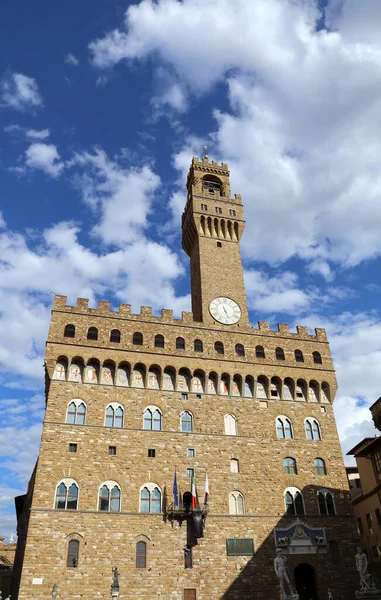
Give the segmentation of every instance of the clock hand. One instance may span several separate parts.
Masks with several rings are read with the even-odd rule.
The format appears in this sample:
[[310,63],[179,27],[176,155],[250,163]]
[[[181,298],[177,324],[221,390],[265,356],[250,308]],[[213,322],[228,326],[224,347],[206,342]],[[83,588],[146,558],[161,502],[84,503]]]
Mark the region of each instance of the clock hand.
[[228,315],[228,314],[226,310],[225,306],[223,306],[223,309],[226,315],[227,317]]

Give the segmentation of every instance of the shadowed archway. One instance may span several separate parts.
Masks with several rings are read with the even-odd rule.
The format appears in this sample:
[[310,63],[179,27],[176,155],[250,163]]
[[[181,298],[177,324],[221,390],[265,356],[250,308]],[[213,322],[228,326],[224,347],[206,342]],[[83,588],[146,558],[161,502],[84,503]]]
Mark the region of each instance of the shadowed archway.
[[310,564],[306,563],[301,563],[295,568],[294,573],[295,583],[296,589],[299,595],[299,600],[318,600],[316,589],[315,572],[314,568]]

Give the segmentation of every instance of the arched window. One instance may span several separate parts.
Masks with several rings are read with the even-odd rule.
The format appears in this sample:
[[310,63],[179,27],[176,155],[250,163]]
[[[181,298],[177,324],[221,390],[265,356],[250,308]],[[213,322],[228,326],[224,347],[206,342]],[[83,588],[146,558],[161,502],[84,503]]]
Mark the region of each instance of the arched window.
[[188,411],[184,411],[181,415],[180,419],[181,427],[181,432],[192,432],[193,430],[193,419],[192,414]]
[[120,331],[116,329],[113,329],[110,333],[110,342],[115,343],[120,343],[121,337]]
[[82,425],[85,423],[86,413],[86,407],[85,403],[81,400],[74,400],[69,403],[67,410],[66,423],[71,424]]
[[236,344],[235,349],[237,356],[244,357],[245,355],[245,349],[243,345],[241,344]]
[[329,491],[324,489],[320,489],[317,495],[318,504],[320,515],[334,515],[336,514],[334,502],[332,493]]
[[95,341],[98,340],[98,329],[95,327],[90,327],[87,332],[87,339]]
[[79,550],[79,541],[75,540],[70,540],[68,545],[67,566],[68,567],[72,568],[76,568],[78,566]]
[[156,334],[154,340],[154,347],[157,348],[164,348],[164,336],[160,334]]
[[124,410],[122,406],[116,403],[111,403],[106,409],[105,427],[122,428],[123,426],[124,414]]
[[292,439],[293,437],[292,425],[290,419],[287,417],[283,416],[279,416],[276,420],[276,426],[277,436],[278,438],[287,439]]
[[320,475],[326,475],[327,473],[326,469],[325,462],[324,460],[320,458],[316,458],[314,461],[315,474]]
[[286,516],[305,515],[303,499],[301,492],[296,488],[288,488],[285,492],[284,496],[286,512]]
[[234,515],[244,515],[244,497],[242,493],[236,490],[235,490],[229,494],[229,514]]
[[143,541],[138,541],[136,545],[136,568],[146,568],[146,561],[147,547],[145,542]]
[[68,478],[61,481],[58,485],[56,489],[56,493],[55,506],[56,509],[75,510],[78,508],[78,498],[79,488],[77,484],[74,480]]
[[284,350],[282,348],[278,347],[275,351],[276,359],[279,360],[285,360]]
[[194,351],[197,352],[203,352],[203,343],[200,339],[196,339],[195,341],[194,339]]
[[290,457],[286,457],[285,459],[284,457],[283,463],[284,473],[289,474],[297,474],[296,461],[294,458]]
[[224,346],[222,342],[218,341],[216,341],[214,346],[217,353],[218,354],[224,354]]
[[298,349],[296,349],[295,352],[295,358],[296,362],[304,362],[304,357],[302,351]]
[[64,337],[73,338],[75,337],[75,326],[72,324],[67,324],[64,329]]
[[226,435],[237,435],[237,420],[235,416],[231,414],[228,414],[224,416],[224,431]]
[[161,513],[161,493],[160,488],[156,485],[151,483],[147,483],[141,488],[140,495],[140,512],[145,513]]
[[321,440],[321,435],[320,428],[319,424],[317,420],[310,417],[305,419],[305,426],[306,436],[308,440]]
[[100,487],[99,492],[98,510],[101,511],[117,512],[120,511],[121,501],[121,491],[119,485],[114,481],[107,481]]
[[161,412],[158,408],[154,406],[150,406],[145,409],[144,414],[144,421],[143,428],[146,430],[151,430],[160,431],[162,426],[162,416]]
[[320,352],[314,351],[312,355],[313,356],[313,360],[314,364],[322,364],[322,360]]
[[257,345],[255,349],[256,357],[257,358],[265,358],[265,354],[264,347],[260,345]]
[[181,337],[177,337],[176,340],[176,350],[179,350],[184,351],[185,349],[185,342],[184,338]]
[[132,341],[133,345],[142,346],[143,344],[143,334],[140,332],[135,332],[133,335],[133,339]]
[[221,180],[215,176],[213,175],[205,175],[202,180],[202,190],[204,191],[208,191],[210,194],[221,195],[222,185]]

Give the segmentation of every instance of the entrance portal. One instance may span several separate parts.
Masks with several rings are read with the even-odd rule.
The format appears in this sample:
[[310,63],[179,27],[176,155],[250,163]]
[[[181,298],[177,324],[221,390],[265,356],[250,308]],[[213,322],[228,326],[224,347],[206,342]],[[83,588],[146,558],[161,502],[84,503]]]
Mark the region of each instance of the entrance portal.
[[316,591],[315,572],[314,568],[310,565],[306,563],[301,563],[296,567],[294,571],[295,583],[296,589],[299,595],[299,600],[318,600]]

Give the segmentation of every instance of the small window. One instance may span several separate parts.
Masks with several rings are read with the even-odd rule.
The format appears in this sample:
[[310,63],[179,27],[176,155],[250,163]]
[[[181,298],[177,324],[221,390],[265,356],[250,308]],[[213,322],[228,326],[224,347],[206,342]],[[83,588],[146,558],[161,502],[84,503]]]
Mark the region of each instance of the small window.
[[196,589],[184,589],[184,593],[183,600],[196,600]]
[[201,399],[202,395],[201,397],[201,394],[196,394],[196,399]]
[[176,339],[176,350],[179,350],[184,351],[185,349],[185,342],[184,338],[180,337],[179,337],[177,338]]
[[149,484],[148,483],[140,490],[140,513],[161,513],[161,492],[159,488],[155,485]]
[[87,332],[87,339],[95,341],[98,340],[98,329],[95,327],[90,327]]
[[327,475],[326,466],[325,467],[325,462],[324,460],[320,458],[316,458],[314,461],[315,474],[320,475]]
[[293,434],[291,422],[287,417],[281,416],[276,419],[276,423],[277,437],[283,439],[291,439],[293,438]]
[[115,482],[111,482],[111,481],[106,483],[100,488],[99,493],[99,499],[98,510],[101,511],[116,512],[120,511],[121,490]]
[[162,423],[162,416],[160,410],[154,407],[148,407],[144,412],[144,429],[147,430],[161,431]]
[[286,513],[287,516],[303,515],[305,514],[304,510],[304,506],[303,499],[301,492],[295,488],[290,488],[292,489],[287,490],[284,497],[285,501]]
[[283,349],[278,347],[275,352],[276,358],[278,360],[285,360],[285,357]]
[[207,205],[205,204],[201,204],[201,210],[206,211],[207,211]]
[[194,339],[194,351],[197,352],[203,352],[203,343],[200,339],[196,339],[195,341]]
[[68,324],[65,326],[64,333],[64,337],[73,338],[75,337],[75,326],[72,324]]
[[[377,520],[378,527],[380,528],[381,526],[381,512],[379,508],[378,507],[375,511],[376,516]],[[359,481],[361,480],[357,480],[355,481]]]
[[236,490],[229,494],[229,513],[232,515],[242,515],[245,513],[244,506],[244,497],[242,493]]
[[367,513],[366,516],[366,521],[369,533],[371,535],[373,534],[372,519],[370,513]]
[[321,440],[321,435],[320,428],[319,424],[316,419],[311,418],[307,418],[306,420],[305,418],[305,428],[306,436],[308,440]]
[[164,348],[164,339],[163,335],[156,335],[155,338],[155,343],[154,341],[155,348]]
[[360,536],[362,536],[364,532],[362,521],[360,517],[358,517],[357,520],[357,527],[359,535]]
[[182,393],[181,396],[182,399],[184,400],[188,400],[188,394],[186,393]]
[[333,499],[333,495],[327,490],[320,490],[317,496],[318,504],[320,515],[335,515],[335,508]]
[[229,211],[229,215],[232,216],[236,216],[236,211],[234,209],[230,209]]
[[255,349],[256,357],[257,358],[265,358],[265,352],[263,346],[258,345]]
[[239,473],[239,460],[234,458],[230,460],[230,469],[231,473]]
[[235,349],[237,356],[244,357],[245,355],[245,349],[243,345],[241,344],[236,344]]
[[339,545],[337,541],[335,540],[330,540],[329,543],[329,548],[331,560],[332,564],[340,564],[341,562],[341,558]]
[[224,433],[227,435],[237,435],[237,420],[235,416],[231,414],[226,414],[224,417]]
[[142,346],[143,344],[143,337],[142,333],[138,332],[135,332],[133,335],[133,345]]
[[253,540],[248,538],[238,539],[240,538],[235,538],[226,540],[227,554],[229,556],[254,556],[254,547]]
[[79,550],[79,542],[76,540],[71,540],[68,545],[67,566],[68,567],[72,568],[76,568],[78,566]]
[[181,415],[180,419],[181,425],[181,432],[185,432],[189,433],[193,431],[193,419],[192,414],[188,411],[184,411]]
[[71,424],[82,425],[85,423],[86,413],[86,406],[83,401],[78,400],[74,400],[69,403],[67,411],[66,423]]
[[190,457],[195,457],[195,449],[191,448],[190,447],[187,451],[187,456]]
[[148,457],[154,458],[156,454],[156,453],[155,449],[148,449]]
[[186,475],[187,478],[193,478],[194,476],[194,469],[192,468],[187,468]]
[[222,248],[222,243],[218,241],[217,242],[217,246],[218,248]]
[[138,541],[136,545],[136,568],[146,568],[146,543],[143,541]]
[[113,329],[110,334],[110,342],[115,343],[120,343],[121,337],[120,331],[116,329]]
[[69,443],[69,453],[76,453],[77,451],[77,444],[75,443]]
[[113,402],[113,405],[109,405],[106,410],[105,426],[115,428],[123,428],[124,411],[122,407]]
[[314,364],[322,364],[322,360],[320,352],[314,351],[312,355],[313,356],[313,360]]
[[222,342],[218,341],[216,341],[214,347],[215,345],[215,351],[219,354],[223,355],[224,353],[224,347]]
[[283,461],[283,463],[284,473],[289,474],[297,474],[296,461],[294,458],[290,457],[286,457]]
[[220,207],[216,207],[215,210],[216,213],[218,214],[222,214],[222,208]]
[[109,455],[114,456],[116,455],[116,446],[109,446]]
[[302,351],[297,349],[296,351],[295,349],[295,358],[296,362],[304,362],[304,357]]

